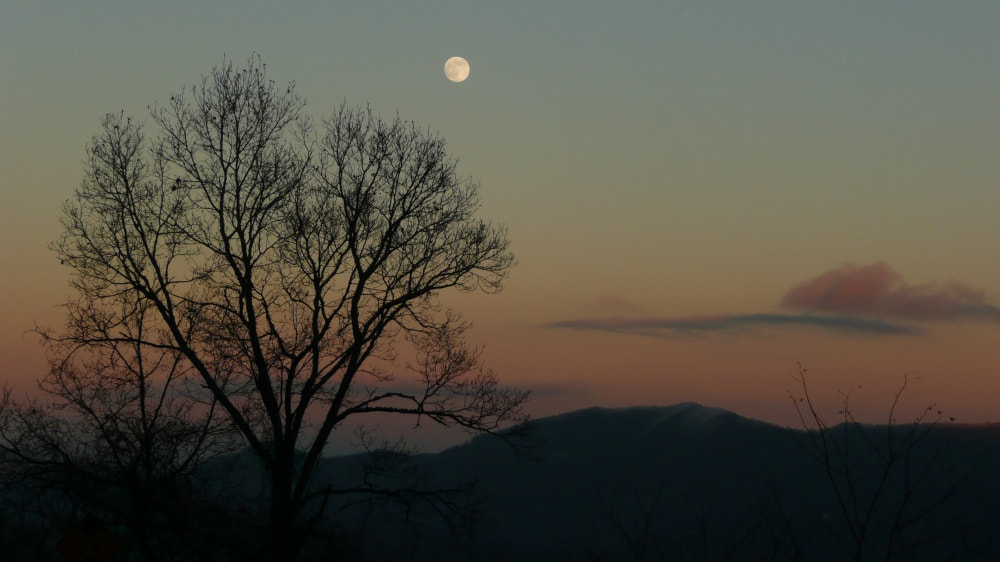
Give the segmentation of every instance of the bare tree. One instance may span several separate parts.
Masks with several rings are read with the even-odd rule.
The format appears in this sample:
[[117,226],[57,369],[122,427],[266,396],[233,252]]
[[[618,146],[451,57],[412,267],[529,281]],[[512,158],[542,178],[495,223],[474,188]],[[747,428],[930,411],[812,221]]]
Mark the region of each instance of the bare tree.
[[[665,484],[661,481],[652,496],[647,498],[641,494],[634,484],[630,486],[631,498],[626,498],[624,503],[632,505],[622,511],[618,504],[623,503],[619,497],[619,490],[617,486],[613,488],[609,499],[605,500],[600,490],[594,487],[608,521],[612,523],[617,534],[626,545],[629,557],[637,562],[643,562],[649,559],[667,560],[661,540],[664,534],[656,517],[658,510],[662,509],[661,505]],[[619,554],[624,558],[625,554]]]
[[[41,332],[51,346],[102,352],[120,345],[161,353],[182,380],[195,380],[208,396],[194,400],[205,408],[215,404],[262,462],[269,477],[266,557],[293,561],[307,539],[309,521],[331,489],[314,485],[314,475],[326,443],[346,419],[371,414],[404,414],[482,433],[523,421],[526,392],[503,387],[461,338],[468,325],[438,302],[439,295],[448,289],[495,292],[514,263],[504,228],[476,219],[478,184],[461,177],[441,138],[399,118],[385,122],[367,108],[339,107],[317,133],[293,84],[280,86],[268,78],[261,60],[254,56],[241,68],[226,60],[195,86],[150,109],[158,133],[147,141],[142,124],[120,113],[108,115],[88,148],[85,179],[63,211],[64,234],[53,247],[72,270],[76,297],[68,302],[69,330]],[[142,330],[128,330],[141,317]]]
[[907,375],[895,394],[884,426],[865,426],[856,419],[851,411],[850,393],[844,393],[838,414],[841,423],[836,426],[827,425],[810,393],[805,370],[800,364],[796,379],[802,394],[791,397],[806,435],[805,451],[822,466],[839,513],[822,518],[833,534],[841,543],[845,556],[852,560],[894,560],[904,557],[912,557],[915,552],[947,537],[958,529],[956,521],[947,521],[956,528],[943,525],[937,516],[965,481],[965,477],[954,473],[945,450],[936,450],[940,442],[929,443],[933,431],[946,417],[932,403],[904,424],[899,422],[901,402],[910,380]]
[[[16,401],[7,388],[0,399],[0,452],[4,460],[0,480],[6,486],[5,503],[28,497],[33,510],[50,526],[61,519],[64,524],[88,512],[115,519],[124,546],[143,555],[144,560],[187,560],[204,545],[196,543],[208,533],[197,532],[197,519],[191,511],[203,512],[209,502],[202,492],[195,492],[198,469],[206,460],[235,449],[235,435],[210,398],[207,405],[191,398],[182,381],[178,357],[117,342],[100,349],[72,349],[56,344],[58,358],[40,385],[51,400]],[[164,529],[173,535],[166,543]],[[21,541],[30,542],[29,536],[20,536]]]

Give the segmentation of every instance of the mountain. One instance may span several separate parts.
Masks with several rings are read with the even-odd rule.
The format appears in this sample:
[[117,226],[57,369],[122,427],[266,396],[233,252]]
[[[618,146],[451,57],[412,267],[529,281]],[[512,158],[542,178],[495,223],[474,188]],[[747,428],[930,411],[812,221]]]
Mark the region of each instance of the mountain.
[[[690,402],[671,406],[611,409],[591,408],[536,420],[501,436],[480,436],[434,455],[388,450],[322,459],[313,480],[315,492],[338,491],[323,504],[324,510],[302,560],[432,561],[758,561],[887,561],[1000,560],[1000,498],[1000,425],[964,426],[951,423],[885,426],[845,424],[810,432],[781,427]],[[206,462],[193,476],[157,492],[170,500],[140,512],[167,522],[150,535],[151,542],[176,553],[199,552],[208,559],[243,559],[253,553],[266,509],[267,477],[257,456],[246,450]],[[78,508],[44,479],[29,487],[0,487],[0,559],[43,559],[36,556],[8,556],[2,548],[55,556],[52,545],[59,535],[56,516],[72,521]],[[101,490],[88,480],[87,492],[108,505],[129,505],[135,497]],[[127,531],[111,510],[103,512],[115,532]],[[59,486],[82,484],[71,478]]]
[[[472,538],[456,539],[428,512],[412,511],[404,522],[400,511],[367,512],[364,517],[365,560],[841,560],[861,552],[861,559],[900,560],[998,559],[988,536],[1000,528],[997,508],[1000,492],[1000,430],[995,426],[836,426],[824,434],[808,433],[748,419],[724,410],[688,403],[671,406],[616,409],[592,408],[533,421],[531,440],[516,447],[489,435],[439,453],[409,457],[406,464],[411,473],[428,475],[424,485],[447,486],[477,480],[485,519]],[[329,460],[326,473],[344,475],[361,466],[364,457]],[[824,440],[832,457],[821,460]]]

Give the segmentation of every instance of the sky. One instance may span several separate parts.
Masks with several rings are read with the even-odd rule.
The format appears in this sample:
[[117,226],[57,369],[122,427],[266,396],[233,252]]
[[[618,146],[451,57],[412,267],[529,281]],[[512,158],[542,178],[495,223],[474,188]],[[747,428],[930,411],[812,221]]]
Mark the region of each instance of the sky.
[[[961,422],[1000,421],[1000,185],[1000,2],[985,1],[652,1],[358,2],[300,1],[46,2],[6,0],[0,6],[0,379],[27,393],[47,367],[34,325],[60,326],[70,276],[47,245],[60,235],[59,210],[82,179],[84,150],[104,113],[122,110],[143,119],[149,106],[200,80],[226,57],[241,61],[258,52],[277,82],[295,81],[311,115],[326,115],[345,99],[440,131],[464,173],[481,183],[482,217],[506,224],[519,262],[499,295],[446,295],[444,299],[476,324],[469,337],[505,382],[534,390],[529,410],[541,416],[588,406],[662,405],[693,401],[780,424],[794,425],[795,374],[804,365],[817,398],[831,415],[846,392],[859,419],[883,422],[897,387],[909,376],[903,409],[910,414],[932,403]],[[469,60],[472,74],[461,84],[446,80],[442,64],[456,54]]]

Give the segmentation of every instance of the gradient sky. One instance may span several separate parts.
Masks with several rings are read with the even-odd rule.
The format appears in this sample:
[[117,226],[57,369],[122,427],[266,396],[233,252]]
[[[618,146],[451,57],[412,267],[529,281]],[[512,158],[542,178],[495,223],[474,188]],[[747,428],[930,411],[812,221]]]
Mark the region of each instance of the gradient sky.
[[[444,135],[463,172],[482,182],[483,216],[506,223],[520,262],[500,295],[460,295],[447,298],[477,325],[472,336],[504,381],[536,389],[531,411],[541,415],[592,405],[670,404],[690,400],[778,423],[795,422],[788,396],[799,361],[809,369],[818,395],[833,408],[840,392],[861,385],[851,399],[862,418],[880,421],[905,374],[915,377],[905,401],[912,412],[933,401],[963,422],[1000,421],[1000,157],[1000,1],[815,1],[499,2],[359,2],[299,1],[45,2],[6,0],[0,6],[0,377],[25,390],[45,371],[44,355],[30,329],[35,323],[59,325],[69,275],[46,245],[59,235],[59,209],[82,178],[84,149],[104,113],[123,109],[142,118],[148,106],[197,81],[226,55],[238,61],[258,51],[276,81],[295,80],[313,115],[324,115],[344,99],[429,126]],[[455,54],[469,59],[472,76],[458,85],[444,79],[443,62]]]

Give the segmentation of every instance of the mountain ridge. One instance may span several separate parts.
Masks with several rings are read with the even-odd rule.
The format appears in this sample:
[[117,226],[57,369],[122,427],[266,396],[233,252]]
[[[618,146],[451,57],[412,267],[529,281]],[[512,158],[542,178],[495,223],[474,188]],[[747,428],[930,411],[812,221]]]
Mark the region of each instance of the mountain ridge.
[[[824,465],[808,453],[813,433],[748,418],[724,409],[686,402],[665,406],[589,407],[531,421],[536,440],[526,456],[494,436],[479,436],[438,453],[414,455],[411,461],[437,483],[476,480],[484,498],[489,524],[453,558],[441,557],[442,545],[451,544],[444,531],[412,533],[407,526],[388,526],[390,535],[408,536],[407,558],[417,560],[554,560],[629,559],[627,534],[645,526],[671,559],[687,560],[702,539],[722,546],[742,532],[747,544],[730,544],[733,560],[755,560],[756,547],[764,548],[776,520],[783,520],[812,560],[839,560],[850,553],[836,551],[842,541],[823,529],[846,533],[846,527],[823,522],[841,513]],[[989,506],[1000,503],[1000,426],[944,424],[930,426],[906,457],[918,475],[927,476],[924,487],[912,490],[914,510],[924,502],[945,497],[930,517],[919,518],[897,537],[901,544],[917,544],[922,533],[956,523],[948,514],[955,512],[1000,532],[1000,520]],[[890,432],[888,426],[839,424],[825,433],[830,443],[851,440],[854,485],[862,505],[880,476],[876,450],[864,451],[863,447],[883,447]],[[914,555],[913,560],[939,560],[950,549],[993,548],[980,543],[981,536],[924,547],[924,558]],[[891,513],[897,495],[873,496],[883,513]],[[888,535],[890,520],[873,519],[874,536]],[[906,476],[894,466],[886,473],[892,488]],[[960,493],[942,497],[952,480],[964,483]],[[897,424],[892,430],[893,439],[904,437],[909,424]],[[400,552],[384,551],[379,555],[388,560]]]

